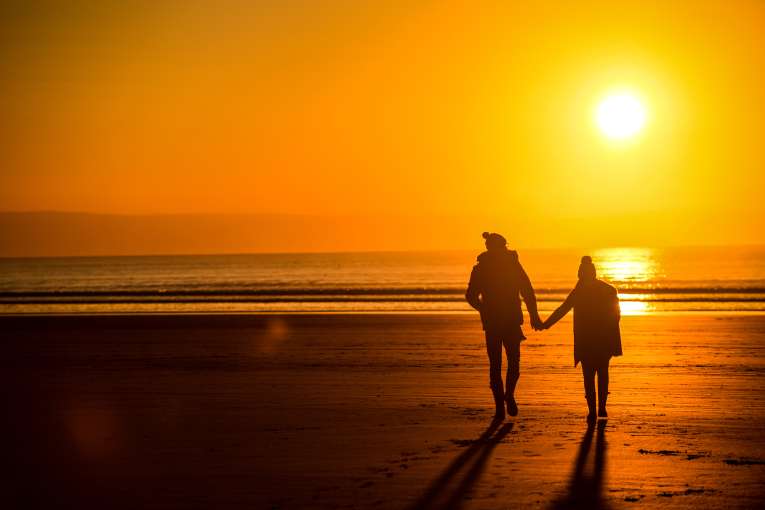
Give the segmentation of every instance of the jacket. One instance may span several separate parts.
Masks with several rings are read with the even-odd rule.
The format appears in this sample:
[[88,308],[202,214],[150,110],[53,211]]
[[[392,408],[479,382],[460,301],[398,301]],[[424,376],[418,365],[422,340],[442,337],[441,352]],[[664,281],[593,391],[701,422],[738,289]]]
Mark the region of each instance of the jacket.
[[555,323],[573,307],[574,313],[574,362],[575,366],[582,360],[597,360],[622,355],[622,350],[620,330],[620,312],[618,294],[616,288],[601,280],[596,279],[589,281],[579,281],[564,302],[551,316],[548,321]]
[[521,303],[521,295],[530,314],[536,315],[537,308],[535,295],[530,281],[520,262],[516,251],[504,249],[484,252],[477,257],[477,264],[473,267],[465,297],[468,303],[479,312],[484,330],[500,332],[516,330],[523,322]]

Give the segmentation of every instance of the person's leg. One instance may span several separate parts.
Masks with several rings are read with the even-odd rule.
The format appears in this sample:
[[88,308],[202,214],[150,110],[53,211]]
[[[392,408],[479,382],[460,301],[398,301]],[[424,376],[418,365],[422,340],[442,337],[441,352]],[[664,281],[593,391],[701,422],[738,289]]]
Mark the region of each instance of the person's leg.
[[514,393],[520,374],[520,340],[504,338],[504,344],[508,362],[506,377],[505,399],[507,402],[508,415],[515,416],[519,413],[514,397]]
[[603,417],[607,417],[606,404],[608,395],[609,377],[609,358],[606,358],[600,362],[597,369],[598,375],[598,416]]
[[588,362],[582,360],[581,363],[584,382],[585,396],[588,406],[589,412],[587,418],[589,420],[596,420],[596,408],[595,403],[596,399],[595,390],[595,366]]
[[501,374],[502,356],[502,336],[492,332],[486,331],[486,345],[489,362],[490,385],[494,398],[496,410],[495,415],[496,418],[504,418],[504,392]]

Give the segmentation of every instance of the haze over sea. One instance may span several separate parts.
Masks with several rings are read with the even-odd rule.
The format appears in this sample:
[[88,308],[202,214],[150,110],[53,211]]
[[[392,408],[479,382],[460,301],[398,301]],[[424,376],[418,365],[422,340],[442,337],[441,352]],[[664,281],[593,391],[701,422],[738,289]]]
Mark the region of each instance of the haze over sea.
[[[477,251],[212,255],[122,257],[0,258],[0,313],[271,312],[457,312],[470,310],[462,297]],[[748,247],[636,248],[520,250],[520,258],[533,283],[543,312],[553,310],[573,287],[580,256],[591,253],[601,276],[620,290],[623,314],[700,311],[765,311],[765,246]]]

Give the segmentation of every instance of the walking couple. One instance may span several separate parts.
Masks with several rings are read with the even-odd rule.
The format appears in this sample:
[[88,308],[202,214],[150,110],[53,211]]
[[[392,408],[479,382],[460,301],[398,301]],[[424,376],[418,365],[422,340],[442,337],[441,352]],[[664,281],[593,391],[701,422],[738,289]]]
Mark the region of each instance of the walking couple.
[[[504,419],[506,406],[508,415],[515,416],[519,413],[513,393],[520,374],[520,342],[525,339],[521,327],[523,320],[520,298],[524,299],[533,330],[549,329],[573,308],[574,312],[574,365],[582,364],[585,393],[589,411],[587,421],[594,422],[597,416],[607,417],[606,404],[608,392],[608,366],[611,357],[622,355],[619,325],[620,313],[617,290],[605,282],[597,279],[595,267],[589,255],[582,257],[578,272],[578,282],[564,302],[543,322],[538,314],[535,294],[528,276],[520,263],[517,252],[508,250],[505,238],[499,234],[484,232],[483,236],[487,250],[479,256],[471,274],[466,296],[468,303],[479,312],[485,333],[487,350],[490,366],[490,383],[496,406],[495,419]],[[503,345],[506,352],[508,364],[504,388],[501,373]],[[598,379],[598,407],[596,412],[595,375]]]

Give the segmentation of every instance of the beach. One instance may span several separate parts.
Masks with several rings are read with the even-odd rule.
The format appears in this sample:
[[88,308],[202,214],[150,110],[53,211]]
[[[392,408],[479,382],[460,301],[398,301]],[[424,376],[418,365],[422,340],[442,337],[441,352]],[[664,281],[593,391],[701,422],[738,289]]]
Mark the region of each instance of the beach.
[[628,316],[622,319],[624,356],[612,360],[609,419],[588,431],[580,369],[573,366],[570,316],[550,331],[533,332],[526,326],[517,396],[521,414],[491,428],[493,411],[484,343],[477,314],[249,314],[0,316],[7,417],[4,424],[10,448],[8,507],[186,508],[688,508],[757,508],[765,502],[765,315],[741,313],[674,313]]
[[0,510],[248,510],[765,509],[765,29],[765,0],[654,1],[356,2],[342,1],[104,2],[12,2],[3,10],[0,151],[0,385],[2,389]]

